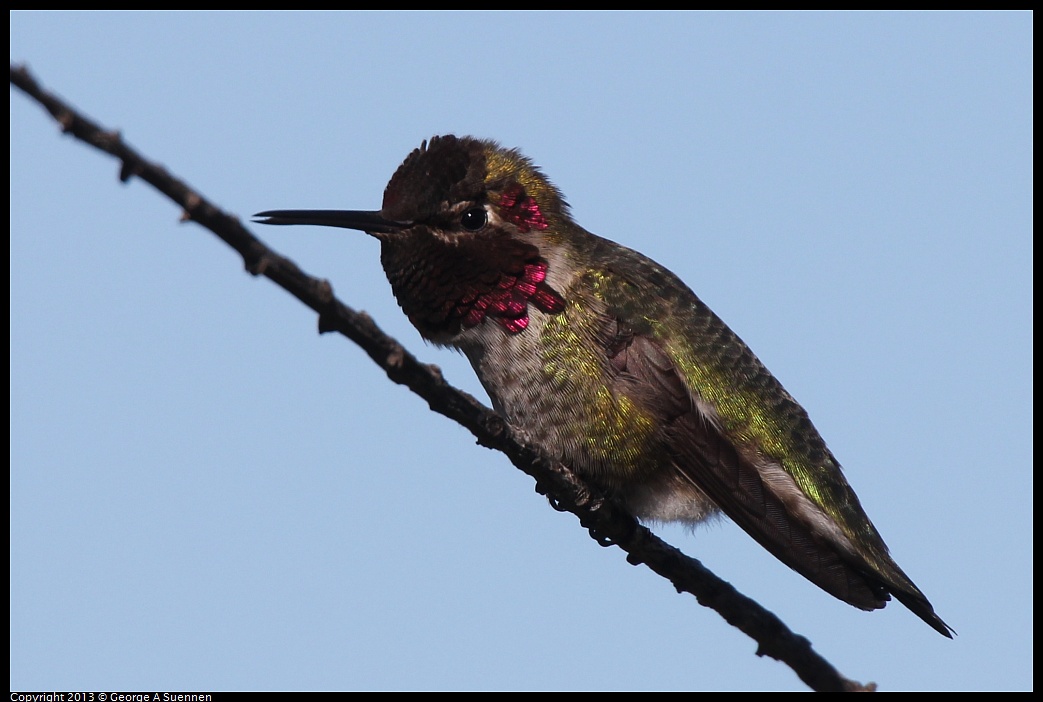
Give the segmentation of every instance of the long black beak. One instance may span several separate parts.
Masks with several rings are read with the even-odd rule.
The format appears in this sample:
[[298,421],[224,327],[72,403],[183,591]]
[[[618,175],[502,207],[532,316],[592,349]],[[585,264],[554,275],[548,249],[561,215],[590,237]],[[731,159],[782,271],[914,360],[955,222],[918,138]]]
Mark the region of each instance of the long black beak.
[[409,223],[391,221],[382,217],[379,211],[306,210],[272,210],[254,214],[257,223],[276,225],[306,225],[327,226],[359,230],[373,234],[398,232],[409,226]]

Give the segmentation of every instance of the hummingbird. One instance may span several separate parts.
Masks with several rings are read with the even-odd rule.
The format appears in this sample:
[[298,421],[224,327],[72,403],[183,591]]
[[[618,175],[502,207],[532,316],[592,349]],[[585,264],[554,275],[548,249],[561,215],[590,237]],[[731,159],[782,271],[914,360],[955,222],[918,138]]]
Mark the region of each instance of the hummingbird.
[[386,185],[380,211],[274,210],[255,214],[263,224],[329,226],[363,231],[380,241],[382,264],[397,302],[425,340],[461,351],[468,358],[498,413],[532,446],[586,478],[642,521],[696,524],[720,512],[728,516],[774,556],[831,595],[865,611],[883,608],[892,595],[939,633],[952,639],[953,632],[896,562],[847,481],[840,466],[804,410],[737,335],[672,272],[638,252],[588,232],[575,222],[561,192],[525,155],[490,140],[449,135],[433,137],[411,152]]

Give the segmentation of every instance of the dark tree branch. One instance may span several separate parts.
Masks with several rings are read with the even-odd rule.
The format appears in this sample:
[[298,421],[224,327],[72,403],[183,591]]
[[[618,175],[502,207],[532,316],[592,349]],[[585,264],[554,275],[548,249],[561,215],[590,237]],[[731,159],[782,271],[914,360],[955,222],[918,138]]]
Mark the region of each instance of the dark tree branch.
[[160,165],[148,161],[123,141],[119,132],[105,130],[54,95],[41,87],[24,66],[11,65],[10,82],[45,107],[65,132],[117,158],[121,164],[119,178],[124,182],[135,176],[147,182],[183,208],[182,221],[192,220],[212,231],[242,256],[248,272],[267,277],[319,314],[319,332],[338,331],[363,348],[394,382],[405,385],[428,402],[430,407],[473,432],[479,444],[505,453],[516,467],[535,478],[537,491],[548,496],[554,508],[575,514],[601,546],[617,545],[627,552],[627,561],[635,566],[642,563],[671,582],[678,591],[692,593],[701,604],[717,611],[724,619],[757,641],[757,656],[770,656],[788,665],[814,691],[875,689],[844,678],[835,668],[813,650],[808,640],[794,633],[774,615],[707,570],[702,564],[659,539],[613,502],[561,465],[550,461],[512,435],[502,418],[469,395],[446,383],[436,366],[423,364],[394,339],[384,334],[367,314],[348,307],[335,298],[329,282],[304,273],[294,262],[275,252],[251,234],[235,216],[222,211]]

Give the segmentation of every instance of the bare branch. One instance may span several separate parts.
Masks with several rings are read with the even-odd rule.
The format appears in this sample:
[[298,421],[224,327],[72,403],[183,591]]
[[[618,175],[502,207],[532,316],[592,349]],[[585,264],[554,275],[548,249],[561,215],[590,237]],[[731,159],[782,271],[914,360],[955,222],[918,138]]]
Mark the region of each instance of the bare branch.
[[44,90],[23,66],[11,65],[10,82],[45,107],[65,132],[121,160],[119,179],[125,182],[135,176],[147,182],[183,208],[182,219],[194,221],[213,232],[241,255],[247,270],[254,275],[264,275],[319,314],[319,332],[339,332],[363,348],[394,382],[405,385],[428,402],[428,406],[472,431],[479,444],[505,453],[516,467],[535,478],[537,491],[548,496],[553,508],[573,513],[601,546],[617,545],[627,553],[627,561],[634,565],[643,564],[670,581],[678,591],[693,594],[701,604],[717,611],[724,619],[757,641],[758,656],[770,656],[788,665],[814,690],[852,691],[876,689],[844,678],[836,669],[814,651],[807,639],[794,633],[775,616],[706,569],[701,563],[662,541],[613,502],[562,465],[549,461],[514,436],[501,417],[469,395],[446,383],[436,366],[424,364],[394,339],[383,333],[366,313],[354,310],[336,299],[328,281],[307,275],[291,260],[273,251],[248,231],[236,216],[224,212],[160,165],[146,159],[124,142],[119,132],[105,130],[54,95]]

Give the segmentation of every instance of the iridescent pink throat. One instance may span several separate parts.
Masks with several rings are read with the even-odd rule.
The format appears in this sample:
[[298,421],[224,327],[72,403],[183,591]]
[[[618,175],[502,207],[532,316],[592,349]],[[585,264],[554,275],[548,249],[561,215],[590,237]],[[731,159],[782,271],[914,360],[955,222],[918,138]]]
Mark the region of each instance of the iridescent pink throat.
[[[553,314],[563,311],[565,306],[564,299],[545,282],[548,264],[545,260],[536,257],[526,262],[520,275],[502,274],[497,289],[481,294],[476,293],[461,302],[457,309],[464,313],[463,326],[468,328],[476,326],[489,316],[510,333],[519,333],[529,326],[528,306],[530,302],[543,312]],[[545,230],[548,225],[534,198],[528,195],[520,184],[514,183],[502,193],[499,205],[502,215],[524,233],[532,229]]]
[[533,263],[526,263],[520,276],[502,275],[497,289],[483,294],[476,294],[461,301],[458,310],[466,313],[463,319],[463,326],[468,328],[476,326],[489,316],[510,333],[519,333],[528,327],[530,321],[528,306],[530,302],[543,312],[550,314],[558,313],[564,310],[565,303],[562,297],[545,283],[547,263],[541,259]]
[[489,317],[510,334],[518,334],[530,326],[530,304],[543,313],[556,314],[565,310],[564,298],[547,284],[548,264],[535,240],[523,235],[528,231],[548,229],[548,223],[534,199],[528,196],[520,185],[512,184],[505,189],[497,204],[499,216],[508,225],[499,227],[490,226],[472,235],[462,233],[449,244],[433,234],[427,225],[411,227],[381,239],[381,261],[396,297],[403,310],[425,338],[442,339],[483,323]]

